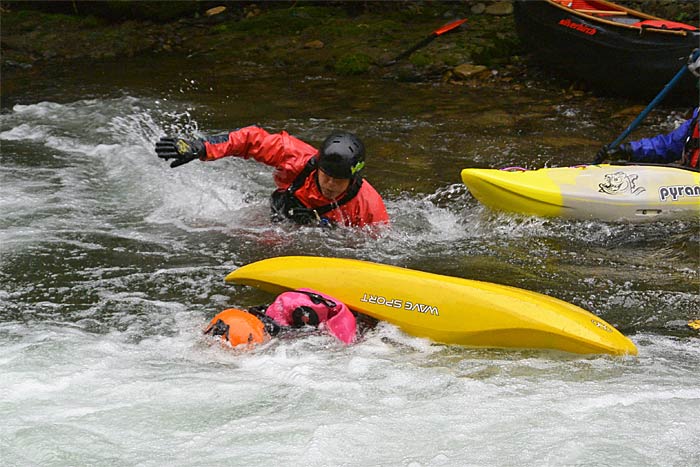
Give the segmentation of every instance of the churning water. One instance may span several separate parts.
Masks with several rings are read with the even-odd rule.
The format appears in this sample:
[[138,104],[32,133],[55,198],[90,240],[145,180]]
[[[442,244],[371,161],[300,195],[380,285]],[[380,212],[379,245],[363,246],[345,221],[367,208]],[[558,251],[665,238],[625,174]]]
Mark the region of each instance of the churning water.
[[[459,182],[459,171],[466,166],[565,165],[588,161],[599,145],[617,136],[608,119],[622,103],[574,98],[560,102],[545,90],[504,91],[307,77],[293,81],[241,77],[227,85],[176,78],[124,84],[115,92],[115,76],[61,77],[5,98],[0,119],[0,415],[0,455],[3,465],[462,465],[650,465],[687,466],[700,464],[700,340],[684,324],[698,315],[698,222],[688,221],[640,225],[552,220],[494,214],[480,206]],[[639,346],[639,357],[577,356],[548,352],[471,349],[432,344],[383,323],[366,333],[360,342],[346,348],[324,334],[274,341],[247,352],[218,347],[201,334],[202,327],[217,312],[228,306],[245,307],[269,302],[273,297],[257,290],[223,284],[226,273],[252,261],[287,254],[351,257],[536,290],[582,306],[617,326]],[[347,228],[327,231],[269,223],[268,197],[273,187],[269,168],[234,158],[170,170],[153,152],[154,141],[164,133],[213,134],[255,122],[275,132],[284,129],[315,144],[333,127],[364,135],[369,151],[367,177],[385,196],[394,227],[379,239]],[[650,119],[646,132],[669,130],[681,120],[680,109]]]

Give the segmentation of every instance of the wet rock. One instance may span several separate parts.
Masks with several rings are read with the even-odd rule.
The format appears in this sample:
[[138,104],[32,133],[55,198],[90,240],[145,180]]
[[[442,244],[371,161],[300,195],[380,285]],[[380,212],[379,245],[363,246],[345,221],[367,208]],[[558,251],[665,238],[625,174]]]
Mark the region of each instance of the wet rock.
[[313,40],[304,44],[304,48],[311,49],[320,49],[324,47],[326,45],[320,40]]
[[247,6],[244,8],[244,17],[247,19],[253,18],[261,15],[261,10],[256,4],[252,4]]
[[513,12],[513,7],[512,3],[508,2],[500,2],[489,5],[485,10],[485,13],[496,16],[500,16],[511,15]]
[[206,10],[205,15],[209,17],[217,15],[222,13],[226,10],[226,6],[220,6],[212,8]]
[[19,62],[11,60],[6,60],[5,63],[8,67],[13,67],[23,69],[28,69],[32,68],[33,65],[29,63]]
[[477,3],[471,7],[470,10],[472,14],[478,15],[483,13],[486,9],[486,5],[483,3]]
[[451,75],[452,79],[464,80],[468,79],[479,78],[485,77],[490,74],[487,67],[480,65],[467,64],[463,64],[454,68]]

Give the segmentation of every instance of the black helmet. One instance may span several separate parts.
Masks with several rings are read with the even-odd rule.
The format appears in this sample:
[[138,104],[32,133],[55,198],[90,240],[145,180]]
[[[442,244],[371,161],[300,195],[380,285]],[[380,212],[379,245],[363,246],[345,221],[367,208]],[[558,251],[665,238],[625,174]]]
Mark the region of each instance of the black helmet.
[[326,138],[323,143],[320,151],[319,164],[319,169],[329,176],[334,178],[351,179],[364,167],[365,153],[364,146],[360,139],[353,134],[345,132],[335,132]]

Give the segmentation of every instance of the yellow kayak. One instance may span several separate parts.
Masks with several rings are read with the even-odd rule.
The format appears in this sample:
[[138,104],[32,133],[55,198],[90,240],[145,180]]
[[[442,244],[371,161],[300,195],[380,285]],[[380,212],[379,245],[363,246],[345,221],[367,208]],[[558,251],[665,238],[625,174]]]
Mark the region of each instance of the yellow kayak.
[[464,169],[461,173],[462,180],[474,197],[487,206],[496,210],[546,217],[565,217],[579,219],[642,221],[657,219],[700,217],[700,173],[675,166],[651,165],[614,165],[602,164],[532,170],[516,169]]
[[428,338],[440,343],[479,347],[552,349],[581,354],[637,355],[637,349],[632,342],[604,320],[583,309],[558,299],[526,290],[485,282],[457,278],[358,260],[320,257],[291,256],[267,259],[243,266],[227,275],[226,281],[255,287],[273,293],[304,287],[312,288],[336,297],[355,311],[396,325],[408,334]]

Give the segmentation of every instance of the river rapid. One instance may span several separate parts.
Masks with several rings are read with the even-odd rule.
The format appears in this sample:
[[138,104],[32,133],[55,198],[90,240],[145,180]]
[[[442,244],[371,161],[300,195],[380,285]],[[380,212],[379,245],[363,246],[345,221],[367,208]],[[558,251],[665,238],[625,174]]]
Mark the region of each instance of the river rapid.
[[[284,76],[276,71],[243,66],[227,75],[207,76],[204,64],[161,59],[157,64],[143,59],[55,69],[49,74],[25,74],[6,80],[0,116],[0,391],[0,454],[3,466],[134,465],[315,465],[464,465],[690,466],[700,464],[700,339],[685,324],[698,317],[700,237],[697,220],[638,224],[559,220],[496,214],[481,206],[460,182],[459,171],[464,167],[559,166],[589,162],[601,145],[613,140],[636,114],[621,115],[629,102],[565,94],[542,85],[480,87],[322,76]],[[224,284],[224,275],[245,264],[269,257],[298,254],[355,258],[525,288],[566,300],[595,313],[627,334],[640,349],[637,357],[580,356],[551,352],[460,348],[411,337],[386,322],[367,332],[358,344],[344,347],[325,334],[276,340],[249,351],[227,350],[201,335],[203,326],[221,309],[269,303],[274,297],[251,288]],[[270,223],[268,201],[273,185],[269,167],[233,158],[205,164],[197,161],[173,170],[155,156],[153,144],[163,134],[212,135],[250,124],[290,133],[317,145],[332,128],[357,132],[369,148],[366,176],[384,197],[394,225],[379,238],[349,229],[322,230]],[[683,121],[685,108],[668,108],[652,113],[635,137],[667,131]]]

